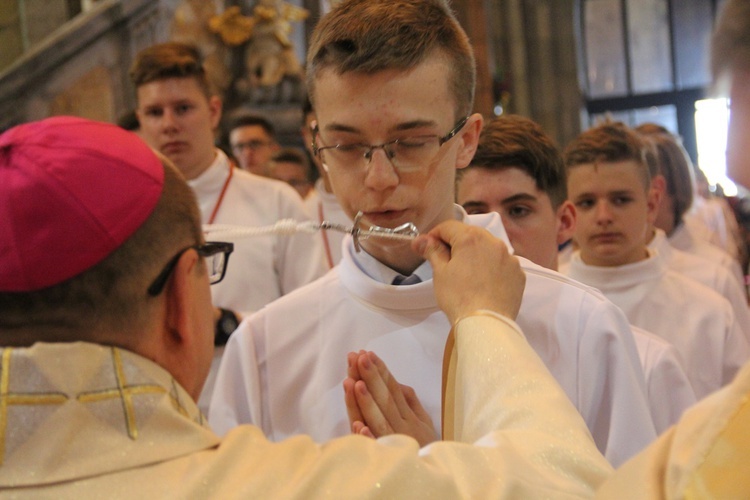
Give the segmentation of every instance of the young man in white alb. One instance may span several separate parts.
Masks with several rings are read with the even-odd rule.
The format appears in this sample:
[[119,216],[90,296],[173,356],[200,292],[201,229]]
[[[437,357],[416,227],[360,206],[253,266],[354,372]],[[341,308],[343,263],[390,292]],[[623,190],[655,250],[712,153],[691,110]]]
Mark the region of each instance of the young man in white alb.
[[[454,201],[455,169],[467,166],[474,152],[482,124],[481,115],[471,113],[475,74],[471,49],[466,35],[444,5],[433,1],[357,1],[343,2],[320,21],[311,42],[308,63],[308,82],[317,119],[316,149],[327,169],[334,192],[350,217],[362,212],[362,224],[394,228],[410,221],[423,233],[443,221],[458,219],[483,227],[508,242],[498,215],[468,216]],[[350,432],[341,385],[347,374],[346,356],[349,351],[365,349],[377,352],[400,381],[414,387],[436,424],[440,425],[440,385],[443,349],[450,325],[434,301],[431,267],[402,240],[371,238],[359,241],[362,251],[358,252],[349,236],[341,263],[322,279],[283,298],[246,320],[228,345],[208,418],[220,433],[243,421],[259,424],[276,440],[307,431],[318,441]],[[597,293],[523,259],[527,282],[519,321],[531,343],[585,419],[599,447],[617,465],[641,449],[655,436],[646,398],[645,384],[634,342],[623,313]]]

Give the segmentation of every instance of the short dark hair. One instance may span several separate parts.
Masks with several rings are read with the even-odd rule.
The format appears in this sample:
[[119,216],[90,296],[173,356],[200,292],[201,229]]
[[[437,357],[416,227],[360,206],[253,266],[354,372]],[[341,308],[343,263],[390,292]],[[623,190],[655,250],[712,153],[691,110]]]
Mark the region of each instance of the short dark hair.
[[[162,194],[152,214],[135,233],[110,255],[93,267],[61,283],[33,292],[0,292],[0,329],[3,345],[28,345],[36,341],[52,342],[82,340],[86,332],[91,332],[91,340],[117,344],[117,339],[92,338],[98,333],[141,332],[145,321],[144,310],[152,300],[147,293],[147,287],[171,257],[182,247],[202,241],[200,217],[195,196],[180,173],[167,159],[162,157],[165,174]],[[27,330],[34,330],[34,338],[28,338]],[[131,339],[121,339],[124,346]]]
[[503,170],[509,168],[518,168],[534,179],[537,188],[548,195],[555,210],[567,199],[566,175],[561,153],[554,142],[536,122],[518,115],[503,115],[487,122],[481,133],[477,150],[469,166],[457,171],[457,183],[471,168],[482,168],[490,170]]
[[287,148],[282,148],[274,153],[270,158],[270,162],[278,162],[293,163],[299,165],[305,169],[307,179],[312,182],[313,180],[313,174],[311,165],[307,155],[304,152],[297,148],[291,147],[285,147]]
[[178,42],[168,42],[147,47],[138,53],[129,71],[130,79],[136,88],[151,82],[172,78],[194,78],[207,98],[215,94],[212,90],[205,70],[199,49],[194,45]]
[[642,136],[621,122],[614,122],[608,121],[582,133],[567,145],[563,155],[566,171],[569,172],[573,167],[584,164],[592,164],[596,166],[603,162],[610,163],[625,161],[633,161],[637,164],[644,188],[649,189],[651,180],[657,170],[655,156],[652,148]]
[[449,79],[449,89],[455,99],[456,118],[468,115],[473,107],[476,73],[474,56],[468,37],[445,2],[440,0],[351,0],[341,2],[319,21],[311,37],[307,59],[307,84],[314,107],[315,82],[322,70],[331,69],[338,75],[350,72],[373,73],[389,69],[407,70],[416,67],[428,57],[436,53],[445,58],[451,73]]
[[132,131],[138,131],[140,128],[140,123],[137,114],[135,110],[130,110],[120,115],[117,121],[117,125],[125,130]]
[[257,114],[245,113],[238,114],[231,117],[228,123],[227,130],[227,143],[229,134],[235,129],[246,126],[256,126],[261,127],[264,131],[272,140],[276,141],[276,130],[272,122],[263,116]]

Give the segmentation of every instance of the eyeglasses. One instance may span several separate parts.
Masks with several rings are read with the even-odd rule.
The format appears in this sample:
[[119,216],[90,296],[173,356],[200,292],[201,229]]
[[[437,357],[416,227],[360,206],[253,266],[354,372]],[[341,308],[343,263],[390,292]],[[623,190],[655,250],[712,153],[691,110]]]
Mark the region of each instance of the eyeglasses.
[[455,136],[465,125],[469,119],[468,116],[461,119],[452,130],[442,137],[435,135],[417,135],[404,137],[378,145],[372,145],[357,143],[340,144],[319,147],[316,141],[317,136],[320,135],[320,131],[316,126],[313,137],[313,151],[315,155],[319,156],[326,170],[332,169],[340,171],[354,172],[357,168],[370,162],[376,149],[382,149],[395,169],[401,172],[406,172],[420,169],[434,160],[441,146]]
[[245,142],[239,142],[231,145],[232,151],[240,152],[246,149],[256,151],[264,147],[271,146],[273,143],[269,141],[257,140],[253,140]]
[[219,282],[224,278],[229,257],[233,250],[234,244],[226,242],[207,242],[200,245],[193,245],[180,250],[166,265],[160,273],[147,289],[150,296],[158,296],[163,290],[180,257],[187,251],[191,249],[195,249],[199,256],[203,257],[206,261],[210,284],[215,284]]

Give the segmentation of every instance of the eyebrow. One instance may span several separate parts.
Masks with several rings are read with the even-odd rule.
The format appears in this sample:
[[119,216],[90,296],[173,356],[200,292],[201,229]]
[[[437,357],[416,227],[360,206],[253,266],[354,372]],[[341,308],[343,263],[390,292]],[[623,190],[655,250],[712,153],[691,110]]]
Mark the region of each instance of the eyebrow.
[[513,203],[521,201],[531,201],[535,202],[538,201],[538,198],[528,193],[520,193],[513,195],[501,200],[501,204],[506,204]]
[[[395,132],[406,131],[424,127],[437,126],[436,122],[432,120],[414,120],[406,122],[400,123],[390,129],[390,132]],[[358,128],[343,124],[333,122],[325,126],[325,131],[331,131],[353,133],[362,133]]]
[[461,205],[464,209],[475,208],[482,209],[486,209],[488,208],[486,203],[479,201],[467,201]]

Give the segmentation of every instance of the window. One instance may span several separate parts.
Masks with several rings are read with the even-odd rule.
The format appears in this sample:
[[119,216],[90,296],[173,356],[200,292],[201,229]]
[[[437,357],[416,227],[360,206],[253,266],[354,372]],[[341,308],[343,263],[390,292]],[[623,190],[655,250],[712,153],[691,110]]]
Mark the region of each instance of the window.
[[[722,0],[582,0],[581,19],[582,60],[585,67],[584,93],[590,126],[608,116],[632,126],[648,121],[660,124],[682,137],[684,145],[694,162],[703,168],[712,165],[709,180],[717,182],[726,177],[715,168],[724,169],[725,162],[714,159],[725,147],[726,130],[717,136],[717,127],[726,129],[726,119],[716,110],[727,104],[716,104],[715,99],[704,102],[711,79],[708,65],[710,38],[715,17]],[[705,158],[713,154],[711,162]]]

